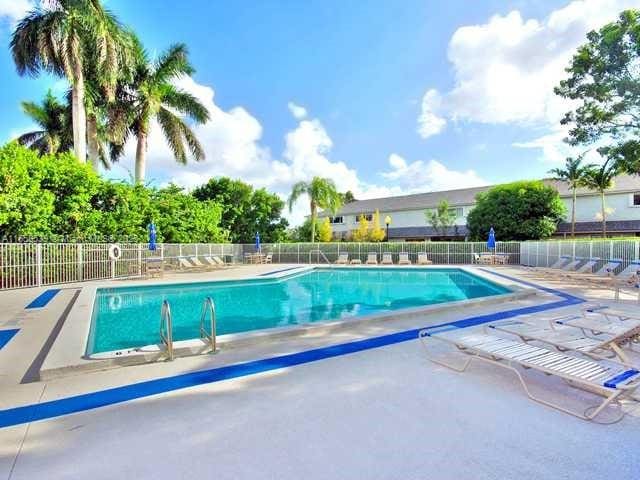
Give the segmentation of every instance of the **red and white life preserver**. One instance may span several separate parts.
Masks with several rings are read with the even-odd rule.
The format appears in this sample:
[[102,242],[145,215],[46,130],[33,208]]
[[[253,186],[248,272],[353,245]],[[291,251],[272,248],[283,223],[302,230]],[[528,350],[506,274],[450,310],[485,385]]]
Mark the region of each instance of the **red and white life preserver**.
[[112,260],[117,260],[120,258],[121,254],[121,248],[120,246],[116,244],[112,244],[111,246],[110,244],[108,251],[109,259]]

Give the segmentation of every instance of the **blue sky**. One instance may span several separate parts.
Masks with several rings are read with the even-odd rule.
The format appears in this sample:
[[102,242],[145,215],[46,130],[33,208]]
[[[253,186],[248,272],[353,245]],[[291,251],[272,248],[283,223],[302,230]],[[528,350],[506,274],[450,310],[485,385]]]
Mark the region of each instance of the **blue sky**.
[[[159,185],[172,180],[189,188],[215,175],[238,177],[286,195],[292,183],[318,175],[331,176],[341,189],[351,188],[362,198],[541,177],[571,152],[561,142],[563,135],[557,120],[566,107],[551,91],[576,46],[583,43],[585,32],[615,18],[618,12],[638,2],[624,0],[436,1],[281,1],[215,2],[196,0],[177,2],[108,0],[107,4],[124,23],[134,28],[150,52],[155,55],[175,41],[188,44],[196,71],[192,78],[181,79],[178,85],[199,96],[212,112],[212,121],[198,130],[207,154],[206,162],[182,167],[173,162],[160,136],[152,134],[149,149],[148,179]],[[30,0],[0,0],[0,111],[0,142],[31,128],[20,109],[19,100],[38,100],[49,86],[62,93],[65,82],[45,77],[36,79],[18,78],[7,47],[12,24],[33,4]],[[106,175],[127,179],[134,148],[129,148],[127,158]],[[298,221],[304,212],[303,204],[291,219]]]

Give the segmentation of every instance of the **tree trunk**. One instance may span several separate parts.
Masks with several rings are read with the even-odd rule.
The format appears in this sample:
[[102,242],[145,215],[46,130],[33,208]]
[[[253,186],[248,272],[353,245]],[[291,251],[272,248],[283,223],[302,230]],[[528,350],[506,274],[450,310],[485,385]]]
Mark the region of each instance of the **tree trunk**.
[[97,118],[96,118],[95,114],[89,114],[87,117],[87,140],[88,158],[95,172],[99,171],[100,162],[98,148]]
[[310,204],[311,214],[311,242],[313,243],[315,240],[315,228],[317,212],[316,206],[313,200]]
[[138,134],[136,153],[135,168],[135,183],[143,183],[145,179],[146,161],[146,153],[147,135],[144,131]]
[[576,203],[577,191],[575,187],[573,187],[572,208],[571,230],[571,237],[575,239],[575,225],[576,207]]
[[75,155],[80,163],[86,163],[86,115],[84,102],[85,92],[84,79],[82,69],[78,64],[74,72],[76,77],[72,87],[72,118],[74,150]]
[[605,194],[603,190],[601,193],[601,206],[602,212],[601,210],[602,218],[602,224],[603,238],[607,238],[606,219],[605,196]]

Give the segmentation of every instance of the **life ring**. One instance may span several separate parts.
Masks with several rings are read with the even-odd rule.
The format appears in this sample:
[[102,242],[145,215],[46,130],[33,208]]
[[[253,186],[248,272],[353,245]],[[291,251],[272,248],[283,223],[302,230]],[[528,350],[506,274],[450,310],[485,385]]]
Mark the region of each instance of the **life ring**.
[[119,295],[111,295],[109,299],[109,306],[110,310],[115,311],[117,311],[121,309],[122,305],[122,297]]
[[112,260],[117,260],[120,258],[121,254],[121,248],[120,246],[116,244],[111,244],[108,250],[109,259]]

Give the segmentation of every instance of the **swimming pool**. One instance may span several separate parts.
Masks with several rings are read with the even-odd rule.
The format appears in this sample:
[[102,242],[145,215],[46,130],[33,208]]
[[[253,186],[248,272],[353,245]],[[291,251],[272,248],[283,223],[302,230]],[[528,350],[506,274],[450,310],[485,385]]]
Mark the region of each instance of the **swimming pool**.
[[174,341],[198,338],[201,307],[205,298],[209,296],[215,301],[218,335],[245,332],[292,325],[343,319],[429,305],[511,293],[508,289],[460,269],[450,268],[318,268],[276,279],[260,279],[97,289],[87,350],[87,355],[139,347],[158,343],[160,310],[163,301],[168,300],[172,308]]

